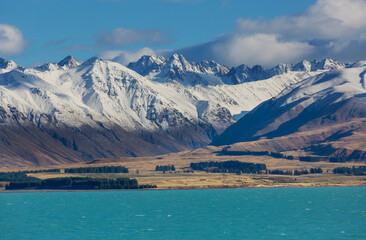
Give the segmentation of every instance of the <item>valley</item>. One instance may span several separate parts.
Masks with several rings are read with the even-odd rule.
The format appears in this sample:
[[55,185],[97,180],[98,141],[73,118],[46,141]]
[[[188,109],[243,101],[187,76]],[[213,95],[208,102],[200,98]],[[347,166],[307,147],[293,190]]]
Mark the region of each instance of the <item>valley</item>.
[[[346,64],[328,59],[321,61],[302,61],[296,64],[281,64],[266,70],[258,65],[251,67],[244,65],[230,68],[211,61],[189,62],[181,55],[174,54],[168,59],[157,56],[144,56],[126,67],[118,63],[95,58],[80,63],[70,55],[58,63],[49,63],[33,68],[24,68],[11,61],[2,59],[0,79],[0,172],[57,169],[61,172],[33,172],[26,175],[37,179],[90,177],[104,181],[108,179],[129,178],[135,179],[143,186],[155,186],[160,189],[286,187],[343,186],[365,186],[365,177],[332,173],[335,168],[365,167],[366,153],[364,140],[366,132],[366,110],[364,78],[365,62]],[[265,171],[249,173],[229,169],[197,171],[191,168],[191,163],[210,162],[224,163],[229,161],[248,164],[261,164],[267,167]],[[62,169],[84,167],[104,167],[121,166],[129,168],[129,173],[64,173]],[[174,170],[163,172],[155,171],[156,166],[175,166]],[[322,169],[320,174],[309,173],[315,169]]]
[[[366,186],[366,175],[357,176],[342,174],[333,174],[333,169],[340,167],[366,166],[365,162],[356,162],[336,163],[320,161],[321,162],[308,162],[263,156],[224,156],[217,153],[221,151],[221,148],[211,146],[201,149],[151,157],[131,157],[100,159],[86,164],[61,165],[56,167],[61,169],[70,168],[82,168],[110,166],[123,166],[129,169],[129,173],[57,173],[51,172],[29,173],[28,176],[44,179],[63,177],[81,177],[104,178],[129,178],[136,179],[139,184],[148,185],[156,185],[158,189],[200,189],[223,188],[263,188],[286,187],[319,187],[342,186]],[[211,173],[203,171],[197,171],[189,172],[190,163],[205,162],[211,161],[223,162],[228,161],[236,161],[259,164],[265,164],[268,170],[273,170],[278,169],[286,171],[305,170],[309,170],[313,168],[321,168],[324,172],[320,174],[291,175],[259,174]],[[171,165],[175,165],[175,171],[159,172],[154,169],[158,166]],[[9,171],[40,170],[40,168],[15,168],[13,169],[5,169]],[[1,167],[0,171],[5,170]],[[48,168],[41,168],[45,170]]]
[[243,115],[264,101],[274,97],[286,88],[307,78],[333,69],[344,68],[345,64],[328,59],[318,62],[303,61],[297,64],[279,65],[266,71],[260,66],[249,67],[242,65],[230,69],[212,61],[204,61],[199,63],[189,62],[181,55],[174,54],[168,59],[161,57],[143,56],[139,61],[129,64],[130,69],[118,63],[93,57],[81,63],[70,55],[57,63],[47,63],[37,67],[24,68],[9,60],[0,59],[0,164],[4,166],[27,166],[31,167],[90,161],[97,158],[124,156],[148,156],[195,149],[205,146]]

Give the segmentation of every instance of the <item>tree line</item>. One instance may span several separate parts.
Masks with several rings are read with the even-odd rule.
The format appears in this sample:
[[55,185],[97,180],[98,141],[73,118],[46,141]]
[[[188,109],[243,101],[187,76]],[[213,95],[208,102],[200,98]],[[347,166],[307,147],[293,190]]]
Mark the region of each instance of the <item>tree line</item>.
[[307,169],[301,170],[284,170],[278,169],[268,170],[265,164],[259,164],[249,163],[237,161],[230,161],[218,162],[210,161],[208,162],[191,163],[190,166],[191,169],[196,170],[209,172],[216,173],[254,173],[259,174],[261,173],[277,175],[293,175],[298,176],[296,175],[313,174],[319,174],[324,172],[320,167],[316,168],[312,168],[308,170]]
[[176,170],[174,166],[175,165],[165,165],[159,166],[158,164],[155,168],[155,171],[165,171],[163,172],[168,171],[174,171]]
[[35,178],[28,177],[26,172],[0,172],[0,181],[19,181],[29,179],[37,179]]
[[[121,166],[106,166],[102,167],[88,167],[72,168],[68,168],[64,169],[66,174],[67,173],[129,173],[129,172],[128,168]],[[0,181],[12,181],[17,180],[28,179],[27,174],[30,173],[54,172],[60,173],[62,171],[59,169],[45,169],[43,170],[32,170],[22,171],[4,172],[0,172]]]
[[291,160],[298,159],[299,161],[310,162],[328,161],[331,162],[345,162],[355,160],[359,160],[360,158],[359,154],[354,156],[350,156],[346,158],[344,157],[337,157],[315,156],[304,156],[296,157],[291,155],[287,155],[280,153],[276,152],[264,151],[229,151],[230,147],[226,147],[221,150],[220,154],[222,155],[235,156],[245,155],[260,156],[270,156],[276,158],[281,158]]
[[0,172],[0,181],[9,181],[20,180],[29,178],[27,175],[27,173],[33,173],[50,172],[60,172],[60,169],[47,169],[45,170],[38,170],[22,171],[4,172]]
[[290,155],[285,155],[281,153],[276,152],[264,151],[229,151],[229,147],[224,147],[220,153],[221,155],[238,156],[244,155],[263,156],[270,156],[276,158],[282,158],[286,159],[291,160],[295,159],[295,157]]
[[319,167],[317,168],[311,168],[310,170],[310,174],[319,174],[323,173],[323,170]]
[[53,178],[41,180],[39,179],[28,179],[17,181],[12,181],[4,188],[7,190],[32,189],[49,189],[82,190],[105,189],[128,189],[151,188],[156,188],[156,185],[138,185],[137,179],[123,178],[110,179],[106,178],[95,178],[73,177],[66,177],[62,178]]
[[205,162],[193,163],[193,161],[190,165],[190,168],[194,170],[204,171],[208,172],[219,173],[226,173],[224,172],[231,173],[262,173],[265,169],[266,171],[266,165],[264,164],[259,164],[249,163],[237,161],[228,161],[220,162],[208,161],[210,162]]
[[89,167],[71,168],[67,168],[65,169],[65,173],[129,173],[129,172],[128,168],[121,166],[105,166],[101,167]]
[[266,174],[281,175],[293,175],[293,172],[290,170],[285,170],[275,169],[273,170],[268,170],[267,169]]
[[350,167],[338,167],[333,169],[333,173],[336,174],[341,174],[358,175],[366,175],[366,166],[361,166],[357,167],[353,166],[352,168]]
[[293,170],[295,171],[289,170],[279,170],[281,169],[267,170],[266,172],[267,174],[282,175],[295,175],[295,176],[307,174],[318,174],[323,173],[323,171],[320,167],[318,168],[311,168],[310,170],[304,169],[306,170]]

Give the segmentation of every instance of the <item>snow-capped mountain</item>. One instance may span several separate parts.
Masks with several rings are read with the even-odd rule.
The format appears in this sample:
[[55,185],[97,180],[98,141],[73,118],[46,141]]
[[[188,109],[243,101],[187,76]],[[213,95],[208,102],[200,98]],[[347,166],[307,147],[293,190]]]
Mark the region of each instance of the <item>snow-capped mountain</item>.
[[186,86],[193,86],[198,84],[209,85],[215,85],[223,83],[220,77],[228,73],[229,69],[226,67],[212,61],[204,61],[200,63],[188,62],[182,55],[174,54],[168,59],[160,56],[156,57],[152,56],[144,56],[139,60],[128,65],[129,68],[150,79],[161,82],[169,82],[176,81]]
[[244,64],[230,69],[213,61],[205,61],[198,63],[187,61],[182,55],[174,54],[168,60],[161,56],[144,56],[136,62],[130,63],[127,67],[148,78],[155,81],[165,82],[178,81],[186,86],[203,85],[216,85],[229,84],[234,85],[249,82],[267,79],[274,76],[285,74],[291,72],[314,72],[332,70],[346,68],[346,64],[330,59],[325,59],[321,61],[314,60],[310,61],[305,60],[295,64],[280,64],[270,69],[265,70],[262,66],[258,65],[250,67]]
[[81,64],[72,56],[67,56],[67,57],[60,61],[57,65],[64,68],[76,67],[77,66]]
[[210,142],[213,137],[221,133],[237,119],[264,101],[275,96],[285,89],[302,80],[321,73],[326,70],[310,71],[292,71],[261,80],[263,69],[257,65],[249,71],[251,78],[257,78],[251,81],[243,81],[239,84],[225,84],[231,70],[212,61],[197,63],[188,62],[183,56],[174,55],[167,60],[162,57],[153,57],[145,56],[135,63],[131,63],[128,68],[118,63],[107,61],[94,57],[82,63],[70,56],[57,63],[49,63],[33,68],[23,68],[10,61],[3,60],[0,68],[4,70],[0,77],[0,161],[7,159],[27,159],[29,165],[43,165],[85,160],[103,157],[152,155],[200,147]]
[[162,67],[166,64],[167,60],[164,57],[160,56],[149,56],[145,55],[140,58],[137,62],[133,62],[128,65],[128,69],[129,68],[142,75],[143,76],[147,76],[147,75],[156,73],[160,72]]
[[13,70],[19,68],[19,67],[14,61],[3,59],[5,58],[0,58],[0,74],[3,73],[5,73]]
[[267,73],[271,76],[287,73],[291,71],[304,71],[306,72],[324,70],[332,70],[341,69],[346,67],[349,66],[341,62],[330,59],[324,59],[320,61],[314,60],[312,61],[304,60],[296,64],[280,64],[271,69],[267,70]]
[[[241,142],[258,141],[257,146],[264,143],[275,147],[277,151],[285,151],[292,146],[299,148],[312,146],[322,144],[322,148],[328,144],[327,151],[328,156],[332,154],[340,154],[351,159],[366,159],[364,135],[366,131],[366,65],[360,62],[353,67],[329,71],[309,78],[294,85],[277,96],[261,104],[230,127],[213,141],[213,145],[226,145]],[[264,139],[271,139],[270,143]],[[341,141],[347,137],[347,141]]]
[[241,65],[239,66],[231,69],[226,76],[225,82],[229,84],[239,84],[244,82],[248,82],[266,79],[270,77],[270,74],[266,71],[265,71],[263,67],[259,65],[256,65],[251,68],[245,65]]

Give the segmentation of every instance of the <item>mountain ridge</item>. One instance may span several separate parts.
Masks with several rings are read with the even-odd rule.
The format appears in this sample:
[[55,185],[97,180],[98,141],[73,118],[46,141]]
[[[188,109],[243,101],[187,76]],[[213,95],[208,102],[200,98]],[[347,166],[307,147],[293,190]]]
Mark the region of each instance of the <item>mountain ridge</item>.
[[[33,68],[24,68],[13,64],[14,68],[8,70],[4,63],[5,72],[0,75],[0,127],[2,131],[0,145],[3,150],[0,160],[0,164],[11,164],[10,158],[15,164],[40,165],[90,160],[103,157],[130,156],[144,156],[192,149],[204,146],[234,122],[234,116],[248,112],[262,102],[273,97],[290,86],[309,77],[317,75],[327,70],[308,71],[292,71],[261,80],[249,81],[233,85],[222,83],[229,69],[211,61],[205,61],[198,64],[188,62],[183,56],[174,55],[170,59],[170,64],[161,57],[142,57],[140,62],[148,74],[144,76],[120,64],[94,57],[80,63],[70,55],[57,63],[49,63]],[[162,64],[154,64],[152,60]]]
[[[219,84],[239,84],[244,82],[248,82],[267,79],[274,76],[291,72],[313,72],[321,70],[332,70],[344,68],[350,65],[331,59],[324,59],[320,61],[315,60],[311,61],[305,60],[295,64],[281,64],[269,69],[265,69],[259,65],[254,65],[252,68],[244,64],[234,67],[229,68],[229,67],[221,65],[213,61],[203,61],[199,63],[191,62],[187,61],[182,55],[174,54],[168,59],[161,56],[150,56],[146,55],[141,57],[138,61],[129,63],[127,67],[151,79],[158,78],[175,79],[177,78],[183,81],[186,74],[190,74],[189,78],[198,79],[189,85],[202,84],[212,85]],[[207,81],[199,81],[200,77],[205,77],[206,74],[215,79],[214,81],[205,80]]]
[[[285,151],[292,150],[287,147],[285,138],[291,139],[291,143],[287,141],[287,146],[295,146],[293,142],[302,142],[296,148],[327,149],[334,149],[328,152],[329,156],[349,158],[355,152],[362,152],[362,146],[356,142],[360,140],[357,136],[362,136],[366,130],[366,95],[365,78],[366,68],[365,65],[356,67],[340,69],[322,73],[304,80],[285,90],[275,97],[262,103],[244,117],[224,131],[224,133],[214,139],[212,144],[217,146],[234,144],[243,146],[257,144],[258,146],[265,143],[277,147],[276,151]],[[322,134],[314,135],[305,140],[305,136],[322,129]],[[343,150],[342,155],[336,154],[348,145],[350,150]],[[359,157],[354,159],[366,159],[366,153]],[[338,143],[343,141],[343,147]],[[352,150],[351,144],[356,147]]]

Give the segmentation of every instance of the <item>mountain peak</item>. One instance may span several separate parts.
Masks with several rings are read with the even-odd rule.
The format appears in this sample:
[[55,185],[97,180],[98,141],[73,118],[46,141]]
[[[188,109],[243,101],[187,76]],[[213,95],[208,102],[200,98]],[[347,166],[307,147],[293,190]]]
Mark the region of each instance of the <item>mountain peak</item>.
[[175,53],[170,57],[170,59],[174,59],[179,60],[181,57],[184,58],[182,55],[177,55],[179,54]]
[[294,65],[294,66],[292,69],[292,71],[305,71],[307,72],[321,70],[332,70],[344,68],[346,66],[344,63],[331,59],[330,59],[327,58],[320,61],[316,60],[311,61],[311,62],[307,60],[304,60]]
[[241,66],[235,67],[232,68],[227,75],[229,79],[230,84],[237,84],[241,83],[246,82],[261,80],[268,78],[269,78],[269,74],[265,71],[263,67],[259,65],[256,65],[251,68],[249,66],[242,64]]
[[181,82],[183,79],[185,74],[189,72],[190,73],[196,73],[200,72],[199,68],[196,64],[192,62],[188,62],[182,55],[174,54],[168,59],[168,60],[164,66],[161,71],[161,75],[159,76],[164,76],[165,78],[177,80],[178,78]]
[[166,59],[164,57],[160,56],[147,55],[143,55],[138,61],[146,63],[150,63],[159,62],[157,63],[161,62],[162,63],[166,61]]
[[182,64],[188,63],[188,62],[184,57],[183,55],[179,55],[175,53],[175,54],[172,55],[169,59],[167,64],[169,64],[173,63],[178,62]]
[[279,75],[287,73],[292,71],[293,67],[293,65],[291,64],[285,64],[281,63],[269,70],[268,71],[271,76]]
[[85,66],[83,67],[87,66],[92,65],[98,62],[102,62],[104,61],[100,58],[96,57],[92,57],[90,58],[81,64],[80,66]]
[[148,74],[153,73],[160,72],[161,68],[164,66],[167,61],[164,57],[160,56],[156,56],[144,55],[136,62],[131,62],[127,67],[133,70],[143,76],[150,75]]
[[[164,81],[169,79],[174,80],[178,80],[182,83],[190,85],[200,84],[214,84],[223,83],[218,78],[225,75],[229,70],[228,68],[217,63],[213,61],[203,61],[199,63],[190,62],[185,59],[183,55],[173,54],[167,59],[161,56],[153,56],[145,55],[140,58],[137,62],[131,62],[127,67],[143,76],[148,76],[148,78],[155,79],[164,78]],[[189,74],[186,76],[184,75]]]
[[292,70],[295,71],[303,71],[310,72],[312,69],[312,64],[307,60],[303,60],[301,61],[294,66]]
[[169,70],[173,70],[177,73],[181,73],[190,72],[196,71],[194,63],[191,63],[186,60],[183,55],[173,54],[169,59],[166,64],[165,67],[167,67],[171,69]]
[[69,56],[66,57],[57,64],[58,65],[61,67],[75,67],[79,65],[80,64],[74,57],[69,55]]
[[330,70],[344,68],[345,66],[345,64],[332,59],[326,59],[328,58],[324,59],[319,62],[315,61],[314,68],[315,68],[314,70],[322,69],[326,70]]
[[3,69],[12,70],[18,67],[18,66],[15,62],[11,60],[7,60],[3,58],[0,58],[0,69]]

